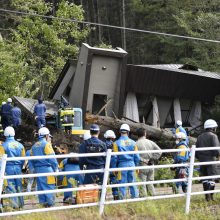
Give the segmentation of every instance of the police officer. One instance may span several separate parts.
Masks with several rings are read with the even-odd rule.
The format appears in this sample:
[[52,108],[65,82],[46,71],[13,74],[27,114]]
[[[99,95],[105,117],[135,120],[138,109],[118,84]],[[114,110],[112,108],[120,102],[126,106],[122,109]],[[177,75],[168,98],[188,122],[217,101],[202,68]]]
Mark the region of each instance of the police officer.
[[[138,151],[135,141],[134,141],[128,137],[129,132],[130,128],[128,124],[122,124],[120,128],[121,137],[114,143],[113,147],[113,151],[116,152],[137,151]],[[113,166],[121,168],[122,167],[133,167],[138,165],[139,163],[140,158],[138,154],[126,154],[124,155],[119,155],[115,157],[117,159],[113,162]],[[125,170],[127,171],[122,171],[118,173],[119,184],[120,183],[130,183],[135,182],[135,174],[134,170]],[[130,190],[131,198],[135,198],[138,197],[138,190],[136,186],[129,186]],[[125,188],[124,186],[119,188],[120,193],[119,197],[121,198],[119,199],[124,199],[126,196],[126,186]]]
[[21,110],[18,106],[18,103],[16,102],[15,101],[14,106],[11,111],[12,113],[12,121],[13,127],[16,129],[20,124],[21,126]]
[[[65,188],[73,188],[75,184],[77,186],[83,184],[83,179],[84,179],[82,174],[71,174],[69,175],[63,176],[62,180],[62,184],[64,187]],[[80,169],[79,164],[79,160],[77,157],[73,157],[71,158],[67,158],[61,161],[60,165],[59,166],[60,171],[79,171]],[[72,197],[72,191],[68,191],[70,192],[64,192],[64,197],[63,202],[66,203],[73,204],[74,202],[73,198]],[[75,154],[73,153],[69,153],[73,155]]]
[[[32,146],[30,154],[32,156],[40,156],[51,155],[55,155],[54,151],[51,145],[50,138],[50,131],[45,127],[39,129],[38,134],[39,136],[39,140]],[[34,170],[35,173],[47,173],[54,172],[58,171],[58,164],[56,159],[54,158],[50,158],[46,159],[45,157],[45,159],[33,160],[32,163]],[[44,176],[42,177],[37,177],[37,188],[39,191],[44,190],[51,190],[55,189],[55,177],[53,176]],[[43,205],[45,207],[49,207],[53,206],[55,202],[55,198],[53,194],[49,193],[51,194],[44,194],[38,195],[39,201],[39,203]]]
[[[105,141],[105,143],[107,147],[107,149],[109,149],[113,150],[113,143],[116,137],[115,132],[111,130],[107,130],[104,135]],[[110,175],[110,183],[112,184],[116,184],[118,183],[117,178],[117,177],[114,172],[111,172]],[[114,188],[116,187],[112,188],[112,193],[114,200],[118,200],[119,198],[118,188]],[[114,160],[115,156],[112,156],[110,166],[110,168],[113,168],[114,166]]]
[[[186,142],[186,134],[182,132],[178,132],[180,133],[176,133],[176,148],[178,149],[182,149],[184,150],[176,153],[174,157],[174,164],[182,164],[186,163],[189,159],[189,151],[184,151],[188,149],[188,146]],[[188,176],[188,167],[176,167],[175,170],[175,178],[178,179],[187,178]],[[179,192],[179,188],[181,185],[182,189],[182,190],[185,194],[187,191],[187,181],[184,181],[180,182],[176,182],[176,185],[177,193]]]
[[[97,137],[99,137],[100,129],[98,125],[95,124],[91,125],[90,130],[91,138],[90,138],[86,140],[80,145],[79,149],[79,153],[97,153],[106,152],[107,150],[106,144]],[[80,157],[79,162],[81,170],[82,169],[83,169],[85,165],[87,170],[104,168],[105,164],[105,156],[98,156],[94,157]],[[91,184],[95,183],[98,184],[102,184],[103,180],[103,173],[93,173],[89,174],[85,174],[84,183],[85,184]]]
[[4,129],[9,126],[11,126],[12,120],[12,114],[11,109],[12,111],[12,104],[11,106],[12,100],[13,99],[9,98],[7,99],[7,103],[3,105],[2,104],[1,113],[2,118],[1,120],[3,129]]
[[180,132],[184,133],[186,136],[186,143],[188,146],[189,142],[188,135],[186,131],[182,126],[182,121],[181,120],[177,120],[175,124],[174,133],[173,131],[174,135]]
[[[25,150],[23,145],[14,139],[15,133],[15,131],[13,127],[6,127],[4,131],[4,135],[6,138],[5,142],[0,146],[0,154],[7,154],[8,157],[24,157],[25,155]],[[17,160],[15,161],[8,161],[6,165],[6,175],[18,175],[22,174],[22,169],[24,162],[24,160],[20,161],[21,160]],[[17,193],[22,192],[22,180],[23,179],[20,178],[16,179],[11,179],[7,180],[6,188],[6,192],[11,193]],[[22,196],[18,196],[20,197],[12,197],[10,200],[12,208],[22,208],[24,205],[24,201]]]
[[35,117],[38,128],[44,127],[46,124],[46,118],[45,120],[46,112],[46,107],[44,103],[43,102],[42,98],[40,98],[42,97],[38,98],[38,104],[35,105],[34,110],[34,114],[36,115]]
[[[213,147],[220,146],[218,138],[216,134],[215,133],[218,126],[215,120],[211,119],[209,119],[205,121],[204,126],[205,131],[197,138],[196,146],[197,148],[208,147]],[[220,154],[220,150],[210,150],[208,151],[196,151],[196,158],[201,162],[211,161],[215,161],[219,158]],[[203,176],[209,176],[216,175],[216,167],[215,163],[210,165],[204,165],[200,166],[200,175]],[[213,179],[206,179],[208,180],[203,180],[203,185],[204,191],[213,190],[215,189],[215,180]],[[213,200],[213,193],[211,194],[205,194],[205,197],[207,201]]]

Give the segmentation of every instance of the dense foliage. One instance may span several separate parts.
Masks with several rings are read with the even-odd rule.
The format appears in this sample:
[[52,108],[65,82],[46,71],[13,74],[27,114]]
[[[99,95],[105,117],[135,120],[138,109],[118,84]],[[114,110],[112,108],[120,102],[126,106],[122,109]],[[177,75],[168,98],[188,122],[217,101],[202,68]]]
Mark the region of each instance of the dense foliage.
[[[91,25],[89,30],[86,25],[54,19],[48,19],[40,17],[26,16],[0,12],[0,30],[3,38],[0,42],[0,72],[1,76],[0,81],[0,99],[13,95],[33,96],[40,93],[47,96],[54,82],[62,68],[67,58],[77,58],[78,50],[83,40],[92,45],[112,45],[112,47],[124,47],[126,42],[126,49],[128,53],[128,62],[136,64],[184,63],[188,63],[193,64],[204,70],[215,71],[220,72],[220,45],[216,43],[183,39],[131,31],[126,31],[125,39],[123,38],[123,30]],[[68,2],[63,0],[2,0],[0,3],[0,8],[4,8],[34,13],[42,15],[51,15],[59,17],[69,18],[119,26],[123,26],[123,13],[125,20],[125,26],[127,27],[196,37],[216,40],[220,40],[220,17],[219,2],[216,0],[202,0],[198,1],[188,0],[183,1],[173,0],[125,0],[123,5],[123,0],[69,0]]]
[[[49,93],[50,89],[66,61],[69,58],[73,59],[77,57],[80,44],[85,38],[90,30],[86,27],[81,27],[81,25],[77,23],[54,19],[47,19],[43,17],[27,16],[20,17],[16,17],[16,23],[13,27],[10,32],[0,43],[1,48],[0,59],[0,70],[1,76],[0,81],[1,99],[12,95],[20,95],[32,97],[38,95],[46,95]],[[17,10],[43,15],[52,15],[53,11],[53,5],[43,0],[34,1],[36,0],[11,0],[11,6]],[[75,19],[80,21],[84,20],[83,10],[82,7],[66,1],[60,1],[53,16]]]

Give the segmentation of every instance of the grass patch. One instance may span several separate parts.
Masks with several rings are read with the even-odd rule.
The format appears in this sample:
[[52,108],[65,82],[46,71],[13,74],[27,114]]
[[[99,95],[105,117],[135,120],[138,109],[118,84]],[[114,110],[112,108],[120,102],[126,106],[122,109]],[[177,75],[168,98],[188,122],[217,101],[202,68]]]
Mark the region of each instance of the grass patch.
[[197,196],[192,197],[190,213],[188,216],[184,214],[185,208],[185,198],[168,199],[131,203],[112,205],[105,205],[105,214],[101,217],[99,216],[97,207],[85,208],[77,209],[73,209],[65,211],[58,211],[42,213],[36,213],[14,217],[7,217],[8,220],[36,220],[40,219],[53,220],[59,219],[64,220],[90,219],[97,220],[101,219],[112,220],[118,219],[121,220],[147,219],[152,220],[159,220],[157,219],[165,220],[169,219],[174,220],[200,220],[204,220],[208,219],[213,220],[219,219],[220,213],[220,197],[216,195],[216,201],[207,203],[204,200],[203,196]]

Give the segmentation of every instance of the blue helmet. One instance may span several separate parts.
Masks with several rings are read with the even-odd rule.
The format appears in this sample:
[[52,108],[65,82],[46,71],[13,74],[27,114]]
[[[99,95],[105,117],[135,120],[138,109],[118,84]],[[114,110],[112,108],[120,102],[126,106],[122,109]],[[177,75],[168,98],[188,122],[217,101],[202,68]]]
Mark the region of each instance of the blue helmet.
[[96,124],[92,124],[90,128],[90,131],[100,131],[100,127]]

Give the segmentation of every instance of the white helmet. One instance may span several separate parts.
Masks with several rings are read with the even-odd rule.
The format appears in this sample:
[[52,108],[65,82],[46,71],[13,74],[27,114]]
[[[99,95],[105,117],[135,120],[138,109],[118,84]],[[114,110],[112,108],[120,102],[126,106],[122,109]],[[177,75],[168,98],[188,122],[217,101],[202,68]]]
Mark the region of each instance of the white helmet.
[[9,97],[7,100],[8,103],[11,103],[12,101],[11,97],[10,99]]
[[176,123],[178,126],[182,126],[182,121],[181,120],[177,120]]
[[4,132],[4,136],[7,137],[14,137],[15,135],[15,131],[13,127],[9,126],[5,128]]
[[130,128],[128,124],[122,124],[120,128],[120,131],[125,130],[123,131],[128,131],[129,133],[130,129]]
[[3,100],[2,105],[6,104],[5,100],[4,102]]
[[85,132],[83,136],[83,139],[86,140],[90,139],[91,137],[91,136],[90,132]]
[[209,119],[205,121],[204,125],[204,129],[213,128],[219,127],[218,126],[218,125],[216,121],[212,119]]
[[186,134],[182,132],[179,132],[175,134],[176,139],[181,139],[185,140],[186,138]]
[[39,129],[38,134],[40,136],[50,135],[50,132],[48,128],[44,127],[43,127]]
[[115,139],[116,137],[116,136],[113,130],[107,130],[104,135],[105,138],[108,139],[106,138],[111,138]]

